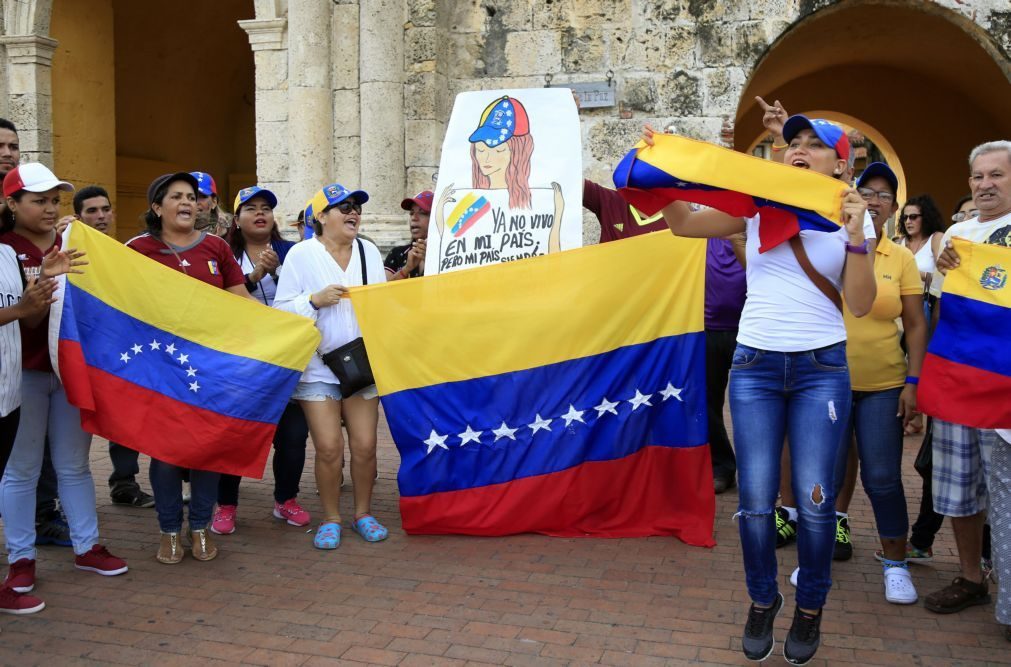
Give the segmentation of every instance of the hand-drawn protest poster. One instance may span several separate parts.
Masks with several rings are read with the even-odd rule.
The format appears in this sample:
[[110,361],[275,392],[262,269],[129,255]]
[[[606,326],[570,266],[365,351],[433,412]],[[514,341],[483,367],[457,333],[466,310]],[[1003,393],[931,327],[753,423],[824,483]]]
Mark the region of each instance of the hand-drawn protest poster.
[[578,114],[569,88],[547,88],[465,92],[457,95],[444,142],[428,240],[425,268],[428,275],[525,258],[582,246],[582,168]]

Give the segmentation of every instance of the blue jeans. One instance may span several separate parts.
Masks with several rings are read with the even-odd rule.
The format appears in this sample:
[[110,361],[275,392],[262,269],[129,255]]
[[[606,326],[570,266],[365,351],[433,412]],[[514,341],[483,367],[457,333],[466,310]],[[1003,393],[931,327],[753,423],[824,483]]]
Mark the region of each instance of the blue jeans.
[[785,437],[791,442],[791,479],[798,503],[798,557],[800,570],[796,598],[797,605],[805,609],[819,609],[824,605],[831,582],[830,570],[833,556],[836,523],[834,505],[836,490],[833,478],[835,462],[848,425],[851,396],[845,342],[814,350],[788,353],[760,350],[739,344],[735,350],[730,379],[730,400],[739,478],[739,524],[748,592],[755,604],[772,605],[778,592],[774,509],[779,487],[781,458]]
[[52,372],[24,370],[22,380],[22,403],[18,430],[0,489],[0,513],[3,517],[9,563],[25,558],[35,559],[36,494],[47,436],[53,465],[74,551],[77,555],[86,554],[99,539],[95,490],[89,463],[91,436],[81,428],[79,410],[68,403],[63,386]]
[[[879,536],[883,538],[905,538],[909,528],[908,512],[901,476],[903,437],[902,419],[897,414],[902,387],[880,391],[870,392],[854,391],[851,410],[851,433],[855,434],[859,460],[861,481],[872,505]],[[849,437],[841,448],[836,465],[834,481],[837,488],[842,485],[846,472]]]
[[[182,483],[186,469],[152,458],[150,465],[149,474],[160,530],[165,533],[176,533],[181,532],[183,517]],[[206,528],[211,521],[214,506],[217,496],[220,475],[216,472],[197,470],[188,470],[191,487],[191,497],[189,507],[189,527],[193,530]]]

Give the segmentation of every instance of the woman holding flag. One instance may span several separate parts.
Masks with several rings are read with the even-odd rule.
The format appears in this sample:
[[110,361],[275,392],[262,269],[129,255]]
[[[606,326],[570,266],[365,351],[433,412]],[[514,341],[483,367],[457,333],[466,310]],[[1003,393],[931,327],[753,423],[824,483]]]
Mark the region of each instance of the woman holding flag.
[[[154,260],[196,279],[246,298],[252,298],[245,285],[246,280],[227,243],[219,237],[196,228],[198,181],[191,173],[179,172],[158,177],[148,187],[149,208],[145,215],[148,232],[128,241],[127,246]],[[182,481],[185,469],[153,458],[150,467],[150,477],[161,534],[160,544],[156,557],[158,561],[167,564],[178,564],[184,556],[181,540],[183,513]],[[218,492],[219,473],[202,470],[190,470],[191,497],[189,507],[189,532],[193,557],[200,561],[209,561],[217,556],[218,550],[210,537],[209,526]]]
[[[275,297],[274,307],[313,319],[322,335],[319,352],[329,352],[360,337],[361,333],[348,294],[348,287],[386,282],[386,274],[381,255],[375,245],[358,237],[362,206],[370,198],[363,190],[351,191],[335,182],[317,192],[311,203],[314,218],[307,207],[307,221],[312,220],[314,236],[291,249]],[[348,432],[355,512],[352,528],[368,542],[385,540],[389,533],[371,514],[371,500],[376,471],[378,405],[374,384],[350,396],[343,396],[339,380],[318,354],[311,359],[292,397],[303,408],[316,451],[315,467],[317,484],[324,515],[315,534],[314,545],[320,549],[336,549],[341,541],[342,522],[339,504],[344,445],[341,427],[342,418]]]
[[[796,239],[759,252],[760,214],[744,220],[713,209],[694,212],[683,202],[670,203],[662,212],[674,235],[707,238],[747,232],[747,300],[743,311],[730,379],[730,403],[737,448],[740,500],[738,516],[748,588],[752,601],[742,645],[747,659],[764,660],[774,648],[773,623],[785,600],[777,588],[774,510],[778,490],[781,453],[787,435],[792,445],[792,479],[799,498],[799,582],[795,616],[783,652],[792,664],[806,664],[814,655],[820,642],[821,613],[831,584],[830,572],[835,536],[833,469],[848,421],[851,398],[840,288],[852,313],[858,317],[869,313],[876,294],[869,244],[875,233],[864,201],[856,190],[847,188],[839,204],[844,227],[835,232],[801,231]],[[788,118],[783,126],[785,164],[839,179],[845,176],[850,147],[844,130],[828,122],[799,115]],[[643,138],[647,145],[654,145],[652,128],[646,127]]]
[[[126,563],[99,544],[95,489],[90,470],[89,455],[91,436],[81,428],[80,412],[68,402],[64,388],[52,367],[48,342],[49,312],[46,308],[33,317],[20,320],[21,359],[16,360],[23,369],[19,388],[22,408],[16,435],[0,488],[0,504],[10,568],[4,587],[19,593],[31,592],[35,585],[35,516],[36,488],[43,460],[44,442],[48,440],[75,555],[75,568],[108,576],[122,574],[128,570]],[[29,291],[39,286],[48,291],[47,279],[69,271],[81,263],[74,250],[60,251],[60,237],[55,232],[61,192],[74,190],[72,184],[60,180],[43,164],[26,162],[8,173],[2,183],[7,206],[3,214],[0,241],[14,249]],[[31,613],[24,609],[13,613]]]

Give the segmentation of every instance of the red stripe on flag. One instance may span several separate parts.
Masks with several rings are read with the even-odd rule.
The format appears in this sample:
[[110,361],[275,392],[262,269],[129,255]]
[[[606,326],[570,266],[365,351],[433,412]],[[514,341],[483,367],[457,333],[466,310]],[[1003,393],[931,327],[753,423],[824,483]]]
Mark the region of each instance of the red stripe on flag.
[[85,430],[165,462],[188,468],[214,471],[254,478],[262,478],[276,425],[233,418],[180,402],[87,365],[79,343],[62,339],[59,344],[59,368],[69,402],[81,409],[81,422]]
[[1011,403],[1005,399],[1011,392],[1011,377],[945,359],[932,353],[927,353],[921,372],[921,378],[917,394],[918,408],[926,414],[952,423],[979,428],[1011,428]]
[[681,448],[649,446],[621,459],[587,463],[559,472],[464,490],[401,498],[400,504],[404,530],[410,534],[463,534],[493,536],[530,532],[563,537],[640,537],[658,535],[672,535],[691,545],[715,547],[713,536],[715,509],[711,463],[708,445]]

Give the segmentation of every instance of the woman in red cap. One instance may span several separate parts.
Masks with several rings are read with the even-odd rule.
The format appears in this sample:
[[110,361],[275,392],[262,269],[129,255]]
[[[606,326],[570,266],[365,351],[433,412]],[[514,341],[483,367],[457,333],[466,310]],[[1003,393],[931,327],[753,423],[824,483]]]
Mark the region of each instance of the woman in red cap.
[[[49,314],[46,309],[38,316],[20,321],[23,371],[20,384],[22,403],[19,424],[0,490],[0,513],[3,517],[10,569],[4,586],[20,593],[30,592],[35,587],[35,513],[36,489],[47,438],[74,551],[76,568],[108,576],[127,572],[127,564],[98,543],[99,536],[94,483],[90,471],[89,455],[91,436],[82,429],[79,410],[68,402],[65,391],[51,364],[48,342]],[[68,271],[78,253],[59,251],[60,239],[56,231],[61,192],[74,190],[72,185],[58,179],[44,164],[26,163],[9,172],[2,184],[8,209],[3,213],[0,241],[14,248],[28,285]],[[57,270],[54,260],[63,265],[63,270]]]
[[[149,210],[144,214],[148,232],[129,240],[126,245],[144,255],[193,278],[243,297],[252,298],[245,285],[246,280],[227,243],[218,236],[196,228],[198,181],[191,173],[181,172],[157,177],[148,188]],[[178,564],[183,558],[181,539],[183,516],[182,483],[185,469],[152,458],[150,468],[150,477],[161,534],[156,560],[166,564]],[[218,550],[210,537],[209,526],[218,491],[219,474],[211,471],[190,470],[191,497],[189,507],[189,531],[193,558],[206,562],[216,557]]]

